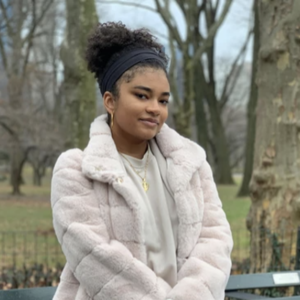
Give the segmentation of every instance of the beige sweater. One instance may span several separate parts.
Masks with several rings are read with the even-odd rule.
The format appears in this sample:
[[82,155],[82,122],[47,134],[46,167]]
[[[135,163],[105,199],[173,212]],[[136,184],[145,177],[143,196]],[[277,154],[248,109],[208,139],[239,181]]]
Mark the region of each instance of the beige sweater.
[[110,129],[106,122],[107,117],[103,115],[95,120],[91,127],[89,144],[85,150],[73,149],[61,154],[54,168],[51,191],[51,200],[54,229],[67,261],[54,300],[163,300],[167,299],[180,300],[223,300],[225,288],[229,277],[231,266],[230,254],[233,244],[230,228],[223,210],[209,165],[206,161],[204,151],[196,144],[180,135],[165,124],[156,138],[157,144],[167,163],[167,180],[175,202],[178,219],[177,248],[177,282],[173,288],[147,266],[147,255],[143,225],[143,216],[136,187],[130,177],[126,175],[120,162],[118,153],[111,135]]
[[[169,283],[171,287],[175,286],[177,279],[177,266],[176,257],[177,237],[178,219],[174,200],[164,182],[162,177],[166,178],[166,162],[159,150],[155,142],[153,142],[152,147],[155,151],[158,159],[154,156],[150,147],[142,159],[138,159],[124,154],[120,154],[121,163],[124,165],[125,171],[135,184],[138,192],[144,220],[144,231],[147,255],[147,265],[154,271],[156,275],[162,278]],[[142,180],[140,176],[144,177],[146,164],[147,168],[146,178],[149,185],[149,189],[146,193],[142,186]]]

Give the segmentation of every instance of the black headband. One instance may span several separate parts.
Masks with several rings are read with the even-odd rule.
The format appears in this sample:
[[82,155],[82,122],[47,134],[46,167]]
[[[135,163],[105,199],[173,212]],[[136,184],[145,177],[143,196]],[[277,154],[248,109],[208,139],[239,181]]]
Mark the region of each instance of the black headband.
[[163,68],[166,68],[165,63],[161,57],[154,51],[149,49],[138,49],[129,52],[115,61],[106,71],[103,76],[100,86],[100,88],[102,95],[107,91],[111,91],[112,87],[116,82],[122,75],[124,73],[129,69],[135,65],[141,62],[149,60],[156,60],[161,64]]

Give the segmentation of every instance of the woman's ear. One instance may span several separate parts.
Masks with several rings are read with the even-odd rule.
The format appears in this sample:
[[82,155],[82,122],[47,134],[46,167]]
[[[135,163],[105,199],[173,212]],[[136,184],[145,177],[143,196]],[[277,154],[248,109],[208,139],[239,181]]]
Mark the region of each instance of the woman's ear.
[[103,96],[103,102],[107,112],[110,114],[112,114],[115,110],[115,101],[114,97],[111,92],[106,91]]

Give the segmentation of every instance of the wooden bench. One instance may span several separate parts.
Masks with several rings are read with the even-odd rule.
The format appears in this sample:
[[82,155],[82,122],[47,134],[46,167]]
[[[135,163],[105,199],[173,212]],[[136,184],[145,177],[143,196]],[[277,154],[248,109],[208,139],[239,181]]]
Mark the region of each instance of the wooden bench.
[[[298,296],[276,298],[272,298],[243,292],[243,290],[250,290],[279,287],[289,287],[300,286],[300,271],[291,271],[289,272],[281,272],[269,273],[255,274],[233,275],[230,278],[226,288],[226,296],[231,299],[240,300],[261,300],[265,299],[288,300],[300,300],[300,295]],[[3,291],[0,291],[0,300],[52,300],[54,294],[57,288],[53,287],[40,287],[42,288],[19,289]]]

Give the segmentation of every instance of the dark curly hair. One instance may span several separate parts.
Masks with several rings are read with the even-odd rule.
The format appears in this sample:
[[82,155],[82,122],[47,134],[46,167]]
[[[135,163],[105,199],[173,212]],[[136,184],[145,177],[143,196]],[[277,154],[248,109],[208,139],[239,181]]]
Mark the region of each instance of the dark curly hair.
[[113,22],[109,22],[105,23],[99,23],[89,37],[86,52],[86,58],[89,71],[95,74],[99,87],[103,76],[103,75],[110,66],[121,56],[133,50],[142,48],[151,49],[157,52],[157,53],[165,63],[165,68],[155,60],[149,60],[138,64],[126,71],[114,85],[111,91],[115,98],[118,98],[119,92],[119,85],[121,81],[125,80],[128,82],[132,79],[138,69],[144,67],[150,67],[156,69],[163,69],[167,73],[166,69],[168,62],[168,58],[163,50],[163,46],[157,42],[155,37],[146,29],[130,30],[125,25],[120,22],[117,23]]

